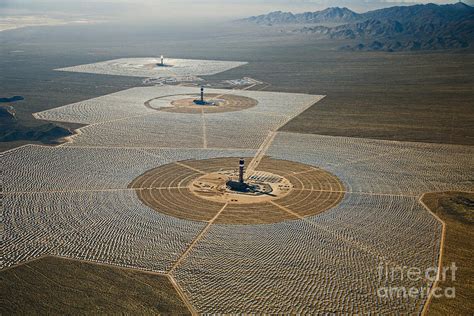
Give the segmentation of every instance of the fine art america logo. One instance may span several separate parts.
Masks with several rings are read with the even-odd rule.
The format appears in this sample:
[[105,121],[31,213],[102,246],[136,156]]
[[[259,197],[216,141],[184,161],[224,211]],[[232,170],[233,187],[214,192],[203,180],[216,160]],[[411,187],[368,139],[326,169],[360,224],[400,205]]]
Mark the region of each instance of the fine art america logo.
[[[454,262],[451,265],[442,267],[439,270],[438,267],[430,267],[425,269],[421,269],[417,267],[397,266],[391,266],[387,264],[380,263],[377,268],[378,278],[381,283],[389,284],[386,286],[380,286],[377,290],[377,296],[381,298],[391,299],[398,298],[414,298],[416,299],[428,297],[431,291],[432,297],[437,298],[443,297],[450,298],[455,298],[455,287],[440,287],[438,282],[455,281],[457,268]],[[418,282],[422,281],[425,285],[420,287],[400,286],[391,284],[400,284]]]

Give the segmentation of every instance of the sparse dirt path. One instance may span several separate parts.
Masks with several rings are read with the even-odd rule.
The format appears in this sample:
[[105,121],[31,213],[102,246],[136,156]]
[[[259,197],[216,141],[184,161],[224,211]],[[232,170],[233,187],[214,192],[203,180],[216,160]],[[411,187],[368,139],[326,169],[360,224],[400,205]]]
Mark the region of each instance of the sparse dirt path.
[[179,162],[175,162],[175,164],[176,164],[183,167],[187,168],[194,171],[198,173],[204,174],[208,174],[207,173],[203,171],[187,165],[183,163]]
[[424,196],[429,192],[423,194],[419,197],[418,201],[437,221],[441,223],[442,227],[442,231],[441,236],[439,253],[438,262],[438,268],[436,280],[432,285],[427,299],[424,305],[422,310],[421,315],[424,316],[428,314],[429,306],[433,296],[433,292],[432,289],[437,287],[441,278],[441,274],[443,261],[444,250],[446,231],[446,223],[426,205],[423,201]]
[[263,157],[264,157],[267,151],[270,147],[276,135],[276,131],[271,131],[260,147],[252,160],[248,165],[246,169],[246,175],[251,174],[255,171]]
[[207,232],[215,221],[224,210],[227,207],[228,203],[226,203],[216,214],[208,223],[200,233],[196,236],[188,247],[179,258],[173,265],[169,271],[166,273],[171,274],[172,274],[181,263],[187,256],[194,246]]
[[[267,137],[261,145],[257,151],[254,157],[247,167],[246,170],[246,174],[250,174],[254,171],[255,171],[263,157],[264,157],[268,149],[269,149],[273,142],[278,130],[282,127],[293,118],[289,116],[288,116],[286,121],[270,131]],[[312,102],[307,104],[305,108],[306,109],[301,110],[303,111],[311,106],[316,103],[312,101]],[[316,101],[319,102],[320,100]]]
[[195,315],[199,315],[199,314],[192,304],[190,302],[187,296],[177,282],[173,276],[169,274],[166,274],[166,275],[174,288],[188,309],[193,316]]

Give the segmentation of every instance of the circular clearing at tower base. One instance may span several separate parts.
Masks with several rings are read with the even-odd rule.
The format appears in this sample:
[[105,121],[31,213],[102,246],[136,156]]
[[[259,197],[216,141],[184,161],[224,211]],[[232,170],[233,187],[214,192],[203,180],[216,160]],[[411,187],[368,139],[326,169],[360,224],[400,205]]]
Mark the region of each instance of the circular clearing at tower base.
[[203,105],[199,103],[201,96],[199,95],[181,95],[167,96],[150,99],[144,103],[146,107],[159,111],[179,113],[201,114],[204,113],[217,113],[239,111],[254,107],[258,104],[257,100],[248,97],[229,94],[205,94]]
[[[190,160],[164,165],[148,171],[133,180],[128,187],[135,189],[138,197],[144,204],[161,213],[182,219],[207,222],[212,221],[217,224],[266,224],[298,219],[321,213],[337,205],[344,198],[345,188],[338,178],[325,170],[304,164],[265,157],[261,161],[256,170],[245,173],[245,184],[252,189],[246,190],[237,190],[230,184],[238,182],[238,166],[239,158],[218,158],[202,160]],[[246,158],[249,162],[253,158]]]

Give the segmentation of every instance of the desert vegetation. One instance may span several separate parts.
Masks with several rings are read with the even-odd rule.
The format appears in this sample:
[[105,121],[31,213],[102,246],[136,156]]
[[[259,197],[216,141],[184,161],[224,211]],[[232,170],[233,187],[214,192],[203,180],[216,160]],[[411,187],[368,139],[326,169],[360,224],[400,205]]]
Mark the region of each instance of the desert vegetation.
[[191,314],[175,290],[168,277],[154,273],[146,273],[139,271],[64,259],[56,257],[44,257],[0,272],[1,288],[4,295],[0,309],[3,314],[31,314],[32,312],[40,314],[64,314],[101,313],[178,314],[186,315]]

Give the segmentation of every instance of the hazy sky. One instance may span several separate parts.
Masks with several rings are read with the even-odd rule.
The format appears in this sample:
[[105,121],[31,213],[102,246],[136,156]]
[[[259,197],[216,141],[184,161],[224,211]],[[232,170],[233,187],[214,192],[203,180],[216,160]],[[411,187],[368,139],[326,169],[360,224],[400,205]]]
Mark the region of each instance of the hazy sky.
[[[208,17],[212,17],[220,19],[236,18],[251,15],[255,15],[277,10],[297,12],[314,11],[334,6],[344,6],[359,12],[382,7],[405,4],[424,3],[432,2],[441,4],[458,2],[457,1],[435,0],[428,1],[418,0],[0,0],[0,14],[11,14],[20,13],[27,14],[31,12],[41,14],[63,14],[92,16],[99,15],[111,17],[132,19],[151,18],[170,19]],[[471,4],[473,0],[466,1]]]

